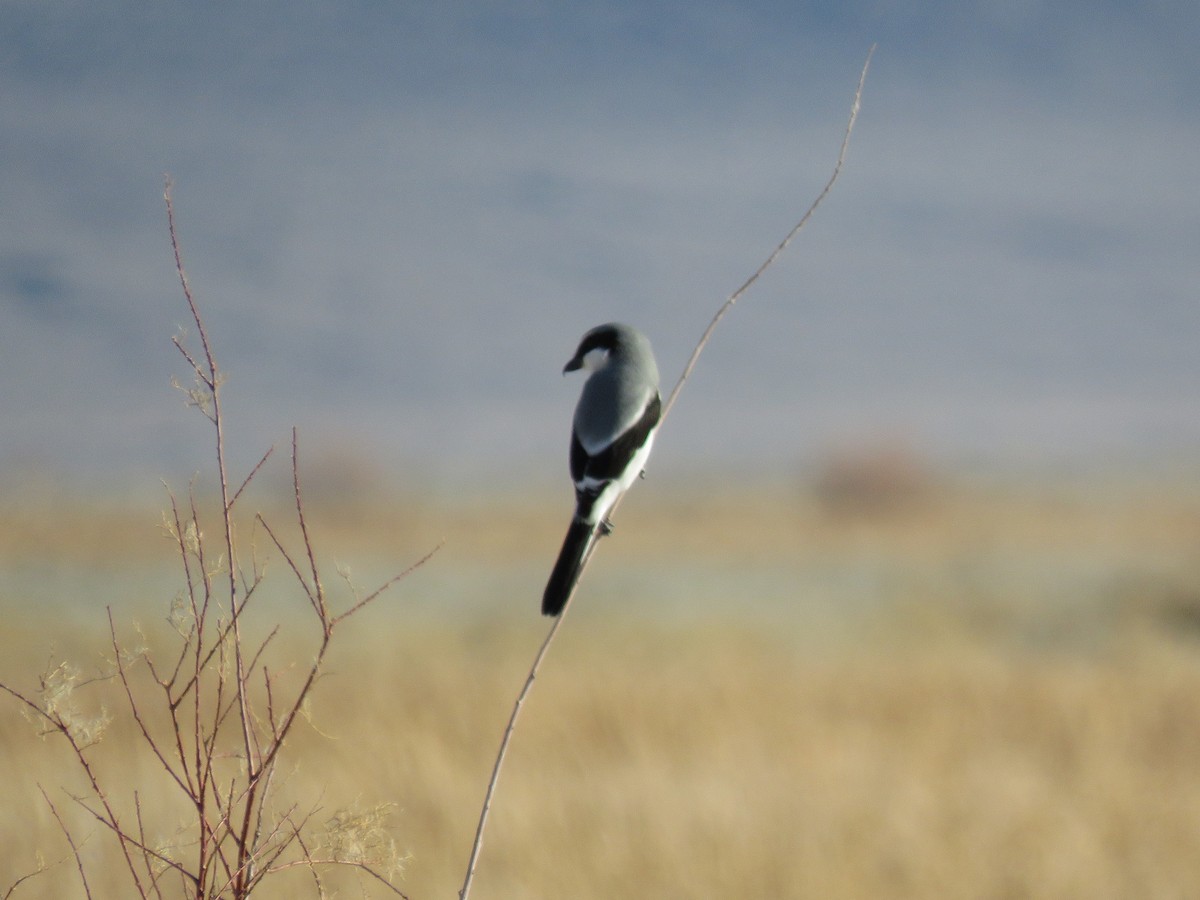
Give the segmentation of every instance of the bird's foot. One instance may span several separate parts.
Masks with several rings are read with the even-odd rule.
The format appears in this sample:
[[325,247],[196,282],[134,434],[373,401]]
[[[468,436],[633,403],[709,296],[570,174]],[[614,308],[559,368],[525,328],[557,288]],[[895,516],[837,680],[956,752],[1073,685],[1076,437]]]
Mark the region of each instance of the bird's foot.
[[609,520],[605,519],[600,522],[598,530],[600,536],[607,536],[613,533],[614,527],[612,523]]

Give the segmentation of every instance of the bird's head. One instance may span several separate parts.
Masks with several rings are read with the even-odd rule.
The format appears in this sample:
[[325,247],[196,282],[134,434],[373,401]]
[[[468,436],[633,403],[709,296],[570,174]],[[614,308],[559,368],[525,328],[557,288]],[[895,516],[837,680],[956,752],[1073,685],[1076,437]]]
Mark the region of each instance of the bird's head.
[[574,355],[563,368],[564,373],[582,370],[591,372],[601,368],[606,364],[611,356],[621,345],[624,333],[628,330],[628,326],[612,323],[594,327],[584,335]]

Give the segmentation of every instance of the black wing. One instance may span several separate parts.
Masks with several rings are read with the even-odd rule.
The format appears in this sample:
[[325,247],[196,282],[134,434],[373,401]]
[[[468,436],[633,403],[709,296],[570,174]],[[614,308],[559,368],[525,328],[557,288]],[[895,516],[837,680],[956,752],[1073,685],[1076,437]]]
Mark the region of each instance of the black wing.
[[611,480],[620,476],[661,419],[661,399],[656,391],[638,421],[601,452],[590,457],[573,432],[570,457],[571,477],[577,483],[585,477],[601,481]]

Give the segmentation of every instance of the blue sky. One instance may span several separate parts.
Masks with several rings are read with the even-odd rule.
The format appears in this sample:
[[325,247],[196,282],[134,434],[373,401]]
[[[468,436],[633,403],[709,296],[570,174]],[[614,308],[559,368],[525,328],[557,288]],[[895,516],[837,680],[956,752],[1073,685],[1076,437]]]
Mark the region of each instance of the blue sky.
[[161,197],[163,173],[171,173],[186,264],[229,379],[226,401],[239,462],[286,438],[293,423],[313,451],[435,477],[560,476],[577,382],[557,374],[583,330],[604,320],[628,320],[651,334],[668,389],[713,311],[788,230],[828,178],[864,55],[878,43],[845,175],[807,231],[722,325],[659,442],[656,466],[793,467],[839,447],[895,437],[938,460],[1013,464],[1171,459],[1200,449],[1200,181],[1195,175],[1200,134],[1200,14],[1191,3],[722,3],[718,2],[165,4],[2,2],[0,7],[0,460],[9,472],[33,468],[102,483],[175,477],[207,464],[204,423],[184,411],[169,378],[186,374],[169,340],[188,316],[174,276]]

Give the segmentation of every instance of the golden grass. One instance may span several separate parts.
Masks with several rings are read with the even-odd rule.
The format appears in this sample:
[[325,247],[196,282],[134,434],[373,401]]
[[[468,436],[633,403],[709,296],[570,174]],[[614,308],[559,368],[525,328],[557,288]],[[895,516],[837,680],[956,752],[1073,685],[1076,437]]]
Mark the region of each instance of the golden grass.
[[[864,517],[818,509],[796,494],[730,494],[715,501],[630,499],[534,689],[500,785],[472,897],[1006,898],[1180,898],[1200,896],[1200,650],[1176,614],[1191,607],[1200,507],[1187,492],[996,493],[976,491],[929,498],[903,511]],[[496,745],[544,626],[535,613],[538,581],[557,540],[558,510],[510,508],[506,528],[496,529],[495,511],[418,508],[401,524],[409,560],[427,548],[415,543],[445,534],[448,547],[383,609],[369,611],[340,636],[306,724],[289,745],[281,797],[321,807],[314,821],[394,803],[388,834],[409,858],[397,884],[413,899],[456,896]],[[64,813],[73,806],[62,790],[87,793],[69,758],[6,702],[0,702],[0,783],[6,786],[0,829],[0,892],[44,855],[51,862],[68,853],[36,785],[43,785]],[[888,599],[842,631],[821,630],[838,609],[795,615],[742,598],[725,608],[705,598],[698,613],[660,617],[629,591],[615,569],[649,573],[676,592],[704,594],[688,572],[771,570],[773,590],[793,584],[796,605],[835,605],[861,581],[807,578],[813,568],[876,572]],[[0,678],[27,688],[45,665],[51,646],[89,668],[103,649],[103,611],[82,606],[73,623],[20,616],[0,631]],[[115,719],[96,757],[124,799],[136,789],[158,840],[173,841],[188,821],[109,694]],[[468,566],[513,570],[500,581],[523,586],[520,597],[411,616],[410,596],[466,590]],[[312,514],[318,537],[341,555],[400,555],[393,532],[359,533],[354,523],[387,516]],[[73,810],[98,897],[130,897],[108,838]],[[83,896],[69,860],[18,889],[13,898]],[[305,624],[298,613],[281,658],[307,659]],[[298,875],[267,889],[266,897],[313,895],[311,880]],[[77,525],[118,557],[119,529],[88,526],[82,513]],[[330,877],[343,896],[386,896],[368,883]]]

